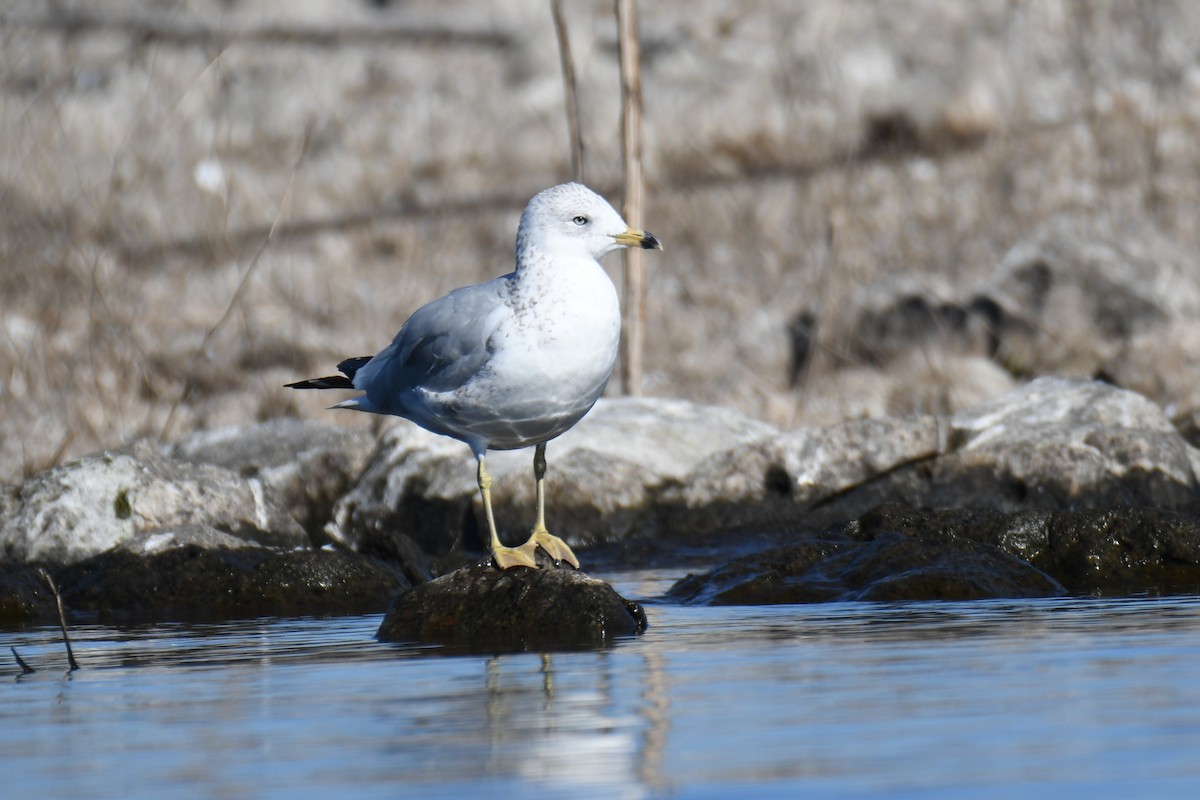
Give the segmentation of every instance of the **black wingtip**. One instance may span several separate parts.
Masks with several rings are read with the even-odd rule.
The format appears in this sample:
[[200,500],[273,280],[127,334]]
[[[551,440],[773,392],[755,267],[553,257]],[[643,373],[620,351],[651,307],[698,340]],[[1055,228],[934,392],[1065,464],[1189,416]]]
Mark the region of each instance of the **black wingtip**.
[[285,384],[285,388],[302,389],[354,389],[353,379],[358,370],[372,359],[371,355],[370,356],[347,358],[338,364],[338,368],[344,375],[326,376]]
[[353,389],[354,387],[352,382],[349,378],[339,375],[311,379],[285,384],[285,388],[302,389]]

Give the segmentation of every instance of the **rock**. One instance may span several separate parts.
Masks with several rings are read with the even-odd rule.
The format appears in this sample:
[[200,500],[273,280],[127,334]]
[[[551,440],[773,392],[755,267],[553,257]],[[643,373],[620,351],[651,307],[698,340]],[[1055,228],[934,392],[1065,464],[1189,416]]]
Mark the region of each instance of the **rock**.
[[1022,556],[1057,578],[1073,593],[1105,595],[1195,593],[1200,590],[1200,519],[1194,515],[1148,508],[1132,509],[1098,509],[1021,512],[1008,519],[982,527],[977,535]]
[[205,549],[236,549],[246,547],[259,547],[254,543],[228,534],[209,526],[201,524],[189,524],[167,529],[159,529],[139,533],[121,542],[112,550],[138,556],[149,556],[180,547],[193,546]]
[[402,593],[392,603],[376,635],[382,641],[436,644],[472,652],[514,652],[592,648],[609,645],[618,637],[639,633],[646,628],[646,617],[639,605],[621,598],[610,585],[569,568],[554,568],[497,570],[488,563],[463,568]]
[[891,505],[873,509],[841,526],[807,537],[800,541],[730,561],[705,574],[688,576],[671,588],[670,597],[686,602],[718,604],[755,604],[849,600],[959,599],[1077,594],[1108,595],[1194,593],[1200,589],[1200,514],[1149,508],[1051,509],[1005,512],[994,509],[961,508],[930,510]]
[[1070,507],[1136,505],[1184,508],[1196,506],[1199,453],[1184,441],[1157,405],[1140,395],[1095,380],[1042,377],[1009,394],[960,413],[951,418],[949,451],[932,464],[930,501],[912,505],[982,505],[1003,508]]
[[998,347],[997,330],[1009,320],[1003,308],[978,287],[966,289],[955,283],[903,275],[864,287],[853,300],[854,306],[844,318],[852,321],[851,346],[845,357],[846,363],[882,365],[923,353],[994,356]]
[[1095,374],[1118,354],[1133,337],[1160,332],[1169,323],[1200,318],[1200,286],[1191,255],[1143,221],[1121,224],[1102,219],[1061,214],[1049,220],[1015,244],[985,280],[969,285],[907,277],[889,280],[866,288],[846,317],[852,321],[850,362],[882,364],[917,353],[942,352],[987,356],[1017,375],[1041,375],[1053,373]]
[[659,513],[666,519],[665,528],[669,533],[686,536],[725,527],[794,520],[815,506],[913,462],[925,461],[938,455],[942,434],[938,418],[930,416],[852,420],[834,426],[801,428],[726,451],[708,459],[678,485],[668,487],[661,493]]
[[1200,349],[1200,319],[1173,322],[1161,327],[1135,335],[1125,342],[1121,350],[1102,367],[1102,374],[1113,383],[1152,398],[1162,406],[1166,415],[1189,443],[1195,446],[1200,444],[1200,365],[1194,356]]
[[1200,453],[1181,438],[1159,407],[1146,398],[1099,381],[1042,377],[1011,393],[942,419],[932,416],[849,421],[836,426],[798,429],[711,457],[678,485],[666,487],[658,496],[656,509],[666,534],[687,539],[730,527],[824,525],[853,518],[881,504],[898,503],[917,508],[976,507],[1002,510],[1134,506],[1200,510],[1200,490],[1196,478]]
[[341,615],[382,611],[397,591],[409,585],[395,571],[357,554],[325,549],[284,550],[241,543],[216,530],[195,526],[177,531],[149,532],[106,552],[61,569],[56,576],[65,602],[73,612],[88,612],[110,621],[212,620],[270,615],[285,616],[320,614]]
[[[729,410],[673,400],[623,398],[601,400],[581,423],[548,445],[547,521],[552,531],[573,545],[655,533],[654,496],[661,486],[680,479],[711,455],[778,433],[776,429]],[[338,503],[328,533],[332,539],[355,549],[373,552],[399,531],[438,559],[457,548],[482,553],[482,511],[476,484],[474,459],[463,444],[402,422],[386,433],[357,486]],[[493,504],[501,537],[517,544],[526,537],[535,517],[531,450],[488,453],[488,468],[493,477]]]
[[57,606],[53,594],[36,567],[32,565],[0,562],[0,628],[14,626],[52,622],[57,619]]
[[375,437],[365,430],[345,428],[288,418],[276,418],[253,426],[225,428],[193,434],[166,448],[167,456],[182,461],[211,464],[231,470],[244,477],[259,479],[305,529],[316,546],[329,542],[323,528],[331,518],[334,503],[346,493],[362,471],[375,446]]
[[1037,567],[1064,585],[1070,593],[1107,595],[1193,593],[1200,589],[1200,515],[1149,508],[1114,508],[1071,510],[1035,510],[1010,513],[975,509],[921,510],[889,505],[869,512],[847,526],[847,533],[857,538],[870,538],[886,531],[909,535],[972,539],[996,547]]
[[[479,537],[472,499],[477,492],[474,461],[467,447],[460,442],[428,432],[411,423],[400,422],[385,431],[358,482],[335,506],[332,521],[326,526],[326,534],[334,541],[351,549],[365,552],[395,549],[396,535],[405,537],[434,558],[446,557],[453,549],[465,548],[481,554],[485,539]],[[462,542],[465,532],[469,541]]]
[[717,605],[743,604],[748,605],[860,600],[886,601],[951,600],[1055,596],[1066,593],[1060,584],[1029,564],[986,544],[950,537],[922,536],[885,532],[866,542],[837,537],[799,542],[737,559],[702,575],[690,575],[673,585],[668,596],[681,601]]
[[898,356],[885,365],[847,367],[826,372],[806,382],[796,402],[797,417],[810,427],[835,425],[849,419],[919,416],[924,415],[949,415],[1013,390],[1021,383],[994,361],[982,356],[957,354],[948,349],[932,349]]
[[[921,412],[954,413],[1013,388],[1013,379],[1056,374],[1103,375],[1117,385],[1143,393],[1165,407],[1186,431],[1193,429],[1200,398],[1194,391],[1193,345],[1200,333],[1200,285],[1193,256],[1144,220],[1134,221],[1058,215],[1023,237],[981,281],[961,281],[935,276],[889,278],[864,288],[829,325],[843,329],[825,337],[847,342],[844,358],[834,360],[839,369],[811,389],[814,396],[801,398],[806,411],[857,407],[873,415]],[[793,364],[799,364],[817,323],[806,311],[792,327],[806,333],[794,342]],[[874,376],[867,399],[853,392],[852,386],[865,378],[841,376],[845,372]],[[989,373],[970,359],[989,360],[995,369]]]
[[206,464],[192,464],[172,461],[144,442],[123,451],[109,452],[87,457],[49,470],[26,482],[16,493],[15,502],[7,503],[0,525],[0,556],[3,560],[72,563],[98,554],[142,532],[189,524],[206,524],[239,538],[264,545],[292,547],[308,545],[308,536],[258,477],[242,477],[229,470]]
[[1110,220],[1064,215],[1052,219],[1017,243],[1005,256],[988,284],[980,289],[1001,309],[996,358],[1022,374],[1064,372],[1094,374],[1131,336],[1158,328],[1168,321],[1200,316],[1200,288],[1192,256],[1143,220],[1114,223]]

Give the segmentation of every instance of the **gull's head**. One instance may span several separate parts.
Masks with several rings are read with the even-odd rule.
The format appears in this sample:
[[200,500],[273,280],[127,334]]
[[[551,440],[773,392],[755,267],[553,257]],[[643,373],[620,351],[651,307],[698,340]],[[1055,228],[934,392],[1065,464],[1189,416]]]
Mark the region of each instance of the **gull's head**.
[[539,252],[594,260],[619,247],[639,247],[647,249],[662,249],[660,242],[650,233],[629,228],[621,217],[604,198],[579,183],[568,183],[552,187],[539,193],[530,201],[522,215],[517,236],[518,255],[530,247]]

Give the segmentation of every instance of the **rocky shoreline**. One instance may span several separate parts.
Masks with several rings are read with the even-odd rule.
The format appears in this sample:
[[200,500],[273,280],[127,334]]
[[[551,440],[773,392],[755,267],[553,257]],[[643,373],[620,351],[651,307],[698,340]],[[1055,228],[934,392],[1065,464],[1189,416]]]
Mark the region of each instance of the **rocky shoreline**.
[[[605,399],[577,428],[554,442],[548,501],[550,521],[590,568],[612,573],[646,565],[701,569],[652,602],[761,604],[855,600],[927,600],[1091,594],[1114,595],[1185,593],[1200,591],[1200,451],[1188,444],[1154,402],[1095,379],[1043,378],[954,415],[872,419],[782,431],[731,411],[673,400]],[[49,623],[56,615],[54,596],[36,570],[53,574],[71,618],[130,621],[381,612],[392,606],[379,637],[504,650],[598,645],[645,628],[645,615],[601,582],[565,569],[497,571],[484,566],[471,455],[460,445],[400,422],[378,438],[311,422],[281,419],[249,427],[202,433],[161,448],[142,442],[61,465],[0,492],[0,626]],[[524,534],[533,500],[528,452],[491,457],[498,526],[511,539]]]

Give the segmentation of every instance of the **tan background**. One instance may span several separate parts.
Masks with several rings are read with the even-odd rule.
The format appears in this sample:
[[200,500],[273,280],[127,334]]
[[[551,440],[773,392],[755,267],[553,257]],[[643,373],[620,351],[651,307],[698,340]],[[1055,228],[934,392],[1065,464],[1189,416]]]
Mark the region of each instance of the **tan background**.
[[[781,426],[918,410],[947,412],[1043,371],[1117,374],[1180,414],[1194,405],[1177,377],[1191,375],[1200,177],[1200,5],[1188,2],[951,0],[761,2],[703,0],[641,4],[647,181],[646,224],[667,247],[648,258],[647,393],[731,406]],[[456,286],[507,272],[520,206],[537,190],[570,176],[562,83],[548,0],[489,2],[46,2],[15,0],[0,11],[0,480],[11,481],[70,457],[144,436],[169,439],[195,429],[292,414],[363,426],[373,420],[325,411],[321,399],[281,389],[285,381],[327,371],[342,356],[374,353],[414,308]],[[949,342],[881,356],[871,316],[906,292],[954,305],[968,287],[985,285],[1011,248],[1063,214],[1119,241],[1151,241],[1175,271],[1153,272],[1165,310],[1162,340],[1174,349],[1092,353],[1092,324],[1055,309],[1054,353],[1016,363]],[[564,1],[582,94],[587,180],[615,200],[620,197],[619,98],[612,3]],[[792,386],[789,325],[802,312],[817,318],[815,356]],[[1120,371],[1123,352],[1143,373]]]

